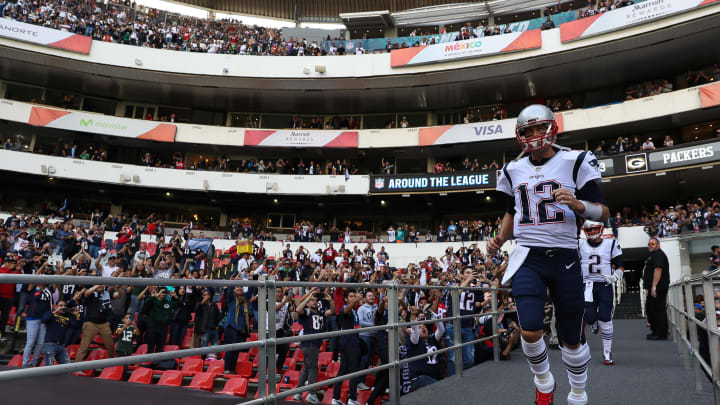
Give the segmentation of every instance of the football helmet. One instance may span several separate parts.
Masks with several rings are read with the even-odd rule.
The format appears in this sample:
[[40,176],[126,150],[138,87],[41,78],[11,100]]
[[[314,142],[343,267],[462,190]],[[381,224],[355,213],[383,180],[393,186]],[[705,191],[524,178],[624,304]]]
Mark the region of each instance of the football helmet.
[[583,229],[585,233],[588,240],[596,240],[601,239],[604,230],[604,226],[602,223],[594,221],[586,220],[583,225]]
[[[525,107],[518,116],[516,126],[516,136],[523,152],[530,152],[542,150],[554,144],[559,130],[555,118],[554,114],[548,107],[539,104],[536,104]],[[526,136],[526,132],[530,127],[542,126],[542,130]]]

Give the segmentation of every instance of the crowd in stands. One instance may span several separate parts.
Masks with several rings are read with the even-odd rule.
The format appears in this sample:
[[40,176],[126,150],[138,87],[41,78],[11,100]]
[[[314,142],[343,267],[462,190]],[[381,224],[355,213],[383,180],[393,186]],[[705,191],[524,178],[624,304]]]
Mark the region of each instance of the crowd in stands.
[[[110,227],[121,226],[116,240],[102,241],[92,255],[80,239],[85,231],[61,217],[55,226],[14,215],[5,220],[0,238],[2,263],[0,273],[86,275],[113,277],[253,280],[264,274],[288,281],[357,283],[357,289],[329,288],[278,288],[276,292],[277,336],[292,336],[300,331],[304,334],[386,324],[388,295],[384,289],[367,288],[364,283],[378,283],[394,279],[409,285],[497,286],[507,263],[507,253],[488,256],[474,244],[456,251],[449,247],[441,258],[430,257],[417,263],[395,263],[382,246],[378,251],[370,244],[335,250],[331,242],[326,249],[312,253],[300,247],[293,250],[289,246],[275,257],[270,257],[260,243],[250,253],[231,248],[228,262],[218,266],[202,254],[186,253],[193,240],[191,235],[173,235],[168,243],[142,244],[129,223],[110,221]],[[70,284],[60,285],[0,285],[2,334],[9,319],[11,332],[21,328],[24,313],[26,339],[19,366],[29,367],[92,359],[241,342],[257,338],[258,308],[258,288],[147,287]],[[300,356],[288,356],[290,345],[277,347],[276,371],[294,380],[291,386],[315,383],[319,372],[329,378],[366,368],[376,361],[386,362],[388,344],[399,344],[404,355],[411,358],[453,344],[452,324],[441,319],[454,314],[448,290],[425,290],[409,288],[400,293],[401,320],[436,319],[437,323],[404,328],[399,342],[388,342],[385,332],[369,332],[336,339],[307,341],[299,346],[304,361],[298,379],[295,360]],[[463,290],[462,302],[472,302],[457,309],[460,315],[477,315],[461,321],[463,341],[487,336],[492,332],[491,295]],[[403,381],[405,393],[455,373],[454,355],[434,356],[408,364]],[[229,351],[205,356],[205,362],[223,364],[218,368],[225,378],[241,377],[253,365],[246,353]],[[518,343],[517,321],[514,314],[499,315],[501,359],[507,359]],[[385,392],[388,374],[378,373],[374,379],[353,381],[346,396],[357,401],[359,391],[372,389],[368,403]],[[492,345],[486,342],[463,348],[464,369],[493,358]],[[501,309],[515,309],[511,298],[501,292],[497,303]],[[342,388],[340,384],[324,394],[340,399]],[[317,393],[311,392],[306,402],[317,403]],[[108,219],[101,218],[93,222],[99,230]],[[53,252],[63,252],[58,260]]]
[[496,236],[500,228],[502,220],[498,217],[494,221],[488,220],[469,220],[465,219],[457,220],[450,220],[446,228],[444,224],[439,225],[434,235],[430,229],[424,234],[418,230],[414,225],[390,225],[387,230],[387,238],[378,237],[378,240],[393,243],[444,242],[456,242],[483,241],[488,240]]
[[[720,202],[711,197],[707,202],[702,197],[685,202],[672,205],[665,209],[661,208],[660,205],[654,205],[653,209],[641,211],[640,224],[644,226],[645,232],[650,236],[662,238],[697,232],[720,230]],[[615,229],[619,223],[627,224],[628,220],[619,213],[615,217],[610,219],[610,223]]]
[[468,109],[463,119],[463,123],[467,124],[477,122],[485,122],[497,120],[507,119],[505,109],[500,103],[499,105],[495,105]]
[[498,170],[500,167],[496,160],[492,160],[490,163],[484,162],[481,163],[477,158],[471,159],[466,157],[460,164],[453,164],[448,161],[444,163],[440,162],[435,163],[433,167],[433,173],[437,174],[444,173],[451,173],[457,171],[469,171],[492,170]]
[[579,19],[583,18],[590,17],[610,11],[615,9],[632,5],[634,2],[631,0],[587,0],[587,6],[577,11],[577,18]]

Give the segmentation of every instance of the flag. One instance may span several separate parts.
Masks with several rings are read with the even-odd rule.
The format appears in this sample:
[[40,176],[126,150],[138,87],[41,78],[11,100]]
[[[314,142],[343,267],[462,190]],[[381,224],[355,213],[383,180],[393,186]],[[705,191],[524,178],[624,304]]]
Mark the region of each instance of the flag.
[[68,201],[69,200],[65,199],[63,204],[61,208],[60,207],[59,211],[65,211],[68,207]]
[[350,177],[349,170],[346,166],[345,171],[345,181],[348,181]]

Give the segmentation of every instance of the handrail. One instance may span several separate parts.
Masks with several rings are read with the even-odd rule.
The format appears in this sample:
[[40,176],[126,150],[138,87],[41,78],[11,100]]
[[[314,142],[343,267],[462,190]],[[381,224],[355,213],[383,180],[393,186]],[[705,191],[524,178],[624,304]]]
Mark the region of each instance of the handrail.
[[[482,287],[401,285],[395,280],[377,284],[353,283],[322,283],[277,281],[264,275],[258,280],[149,279],[112,277],[0,274],[0,283],[43,284],[131,285],[136,286],[160,285],[165,286],[202,286],[211,287],[250,286],[258,288],[258,340],[245,342],[117,358],[81,362],[41,367],[0,371],[0,381],[9,381],[26,378],[57,375],[75,371],[180,358],[189,356],[258,348],[258,394],[259,398],[245,403],[249,405],[262,404],[275,404],[276,400],[298,393],[383,370],[389,370],[390,380],[390,404],[399,405],[400,389],[400,368],[403,364],[455,350],[456,377],[462,377],[462,347],[490,340],[494,342],[494,360],[499,361],[499,347],[498,316],[516,310],[497,310],[498,291],[508,291],[508,288]],[[275,325],[275,288],[280,286],[309,288],[314,287],[378,288],[386,290],[388,298],[388,323],[383,325],[297,336],[276,338],[274,326],[266,330],[267,325]],[[365,370],[361,370],[276,394],[275,350],[277,345],[358,334],[369,331],[383,331],[388,333],[388,342],[396,342],[388,345],[388,363]],[[399,290],[413,288],[450,290],[453,308],[459,308],[459,290],[487,291],[491,293],[492,311],[480,314],[456,315],[444,318],[401,322],[399,307]],[[401,328],[415,325],[436,323],[452,321],[454,329],[454,345],[436,351],[400,360],[398,347]],[[493,316],[492,335],[463,343],[461,333],[461,319]]]
[[[714,292],[714,285],[720,282],[720,270],[716,270],[685,277],[671,284],[667,296],[667,309],[669,313],[669,321],[672,327],[672,335],[684,360],[685,368],[693,367],[695,371],[696,390],[702,390],[704,382],[709,376],[712,386],[715,405],[720,405],[720,331],[716,314]],[[695,296],[694,287],[702,286],[702,293],[705,299],[704,314],[704,320],[698,319],[695,312],[694,301]],[[700,333],[706,334],[706,338],[701,346]]]

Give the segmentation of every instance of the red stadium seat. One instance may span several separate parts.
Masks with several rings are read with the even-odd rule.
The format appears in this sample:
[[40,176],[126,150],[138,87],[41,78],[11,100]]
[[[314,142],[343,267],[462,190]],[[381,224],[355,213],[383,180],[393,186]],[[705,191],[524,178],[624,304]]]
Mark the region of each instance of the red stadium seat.
[[194,376],[188,388],[191,388],[203,390],[211,392],[213,391],[215,374],[211,373],[199,373]]
[[245,397],[247,394],[248,383],[247,379],[243,378],[232,378],[227,381],[223,389],[220,393],[225,394],[242,397]]
[[318,355],[318,365],[320,369],[329,365],[332,361],[332,357],[333,353],[331,352],[320,352]]
[[337,377],[340,367],[340,362],[330,362],[327,367],[326,372],[326,376],[327,374],[328,378],[332,378]]
[[251,362],[245,361],[238,361],[236,364],[236,369],[235,371],[237,375],[244,378],[248,378],[252,376],[253,371],[253,367]]
[[136,348],[136,350],[133,355],[143,355],[148,353],[148,345],[146,344],[142,344]]
[[184,364],[181,371],[184,376],[191,376],[203,372],[204,363],[202,359],[188,359]]
[[248,352],[239,352],[238,355],[238,361],[250,361],[250,356]]
[[254,347],[249,349],[249,353],[250,357],[256,357],[258,354],[258,347]]
[[167,352],[176,351],[180,349],[180,347],[176,345],[165,345],[163,348],[163,352]]
[[164,371],[157,385],[162,386],[181,386],[182,384],[183,375],[182,372],[175,370],[168,370]]
[[179,363],[180,365],[184,365],[188,360],[194,359],[198,359],[202,360],[202,356],[200,355],[193,355],[195,356],[190,356],[184,357],[179,359]]
[[295,350],[292,357],[294,359],[298,362],[302,362],[303,361],[303,357],[302,350],[298,350]]
[[17,354],[12,357],[10,361],[7,365],[11,367],[22,367],[23,358],[22,354]]
[[297,361],[293,358],[286,358],[283,367],[285,368],[283,369],[291,370],[295,370],[296,368]]
[[107,359],[108,357],[107,351],[104,349],[97,349],[90,352],[86,359],[86,361]]
[[99,377],[99,379],[119,381],[122,380],[124,373],[124,366],[113,366],[115,367],[110,367],[103,369]]
[[357,400],[360,404],[373,405],[381,405],[381,397],[376,398],[376,401],[372,404],[368,404],[367,401],[371,394],[371,390],[366,390],[364,391],[358,391],[357,394]]
[[68,345],[66,348],[68,355],[71,360],[75,360],[76,357],[79,350],[80,345]]
[[258,339],[258,334],[256,333],[250,333],[250,337],[246,340],[249,341],[257,341]]
[[297,322],[296,322],[292,324],[291,328],[295,335],[300,332],[303,328],[301,324]]
[[224,372],[224,362],[222,361],[212,361],[208,366],[205,372],[210,373],[217,375],[222,375]]
[[152,369],[142,367],[135,369],[128,380],[130,382],[144,384],[151,384],[152,380]]
[[281,380],[283,384],[289,384],[293,387],[297,387],[300,376],[300,371],[294,370],[288,370],[283,373],[282,380]]
[[185,335],[181,344],[181,348],[183,349],[187,349],[191,347],[192,345],[193,340],[193,336],[191,335]]

